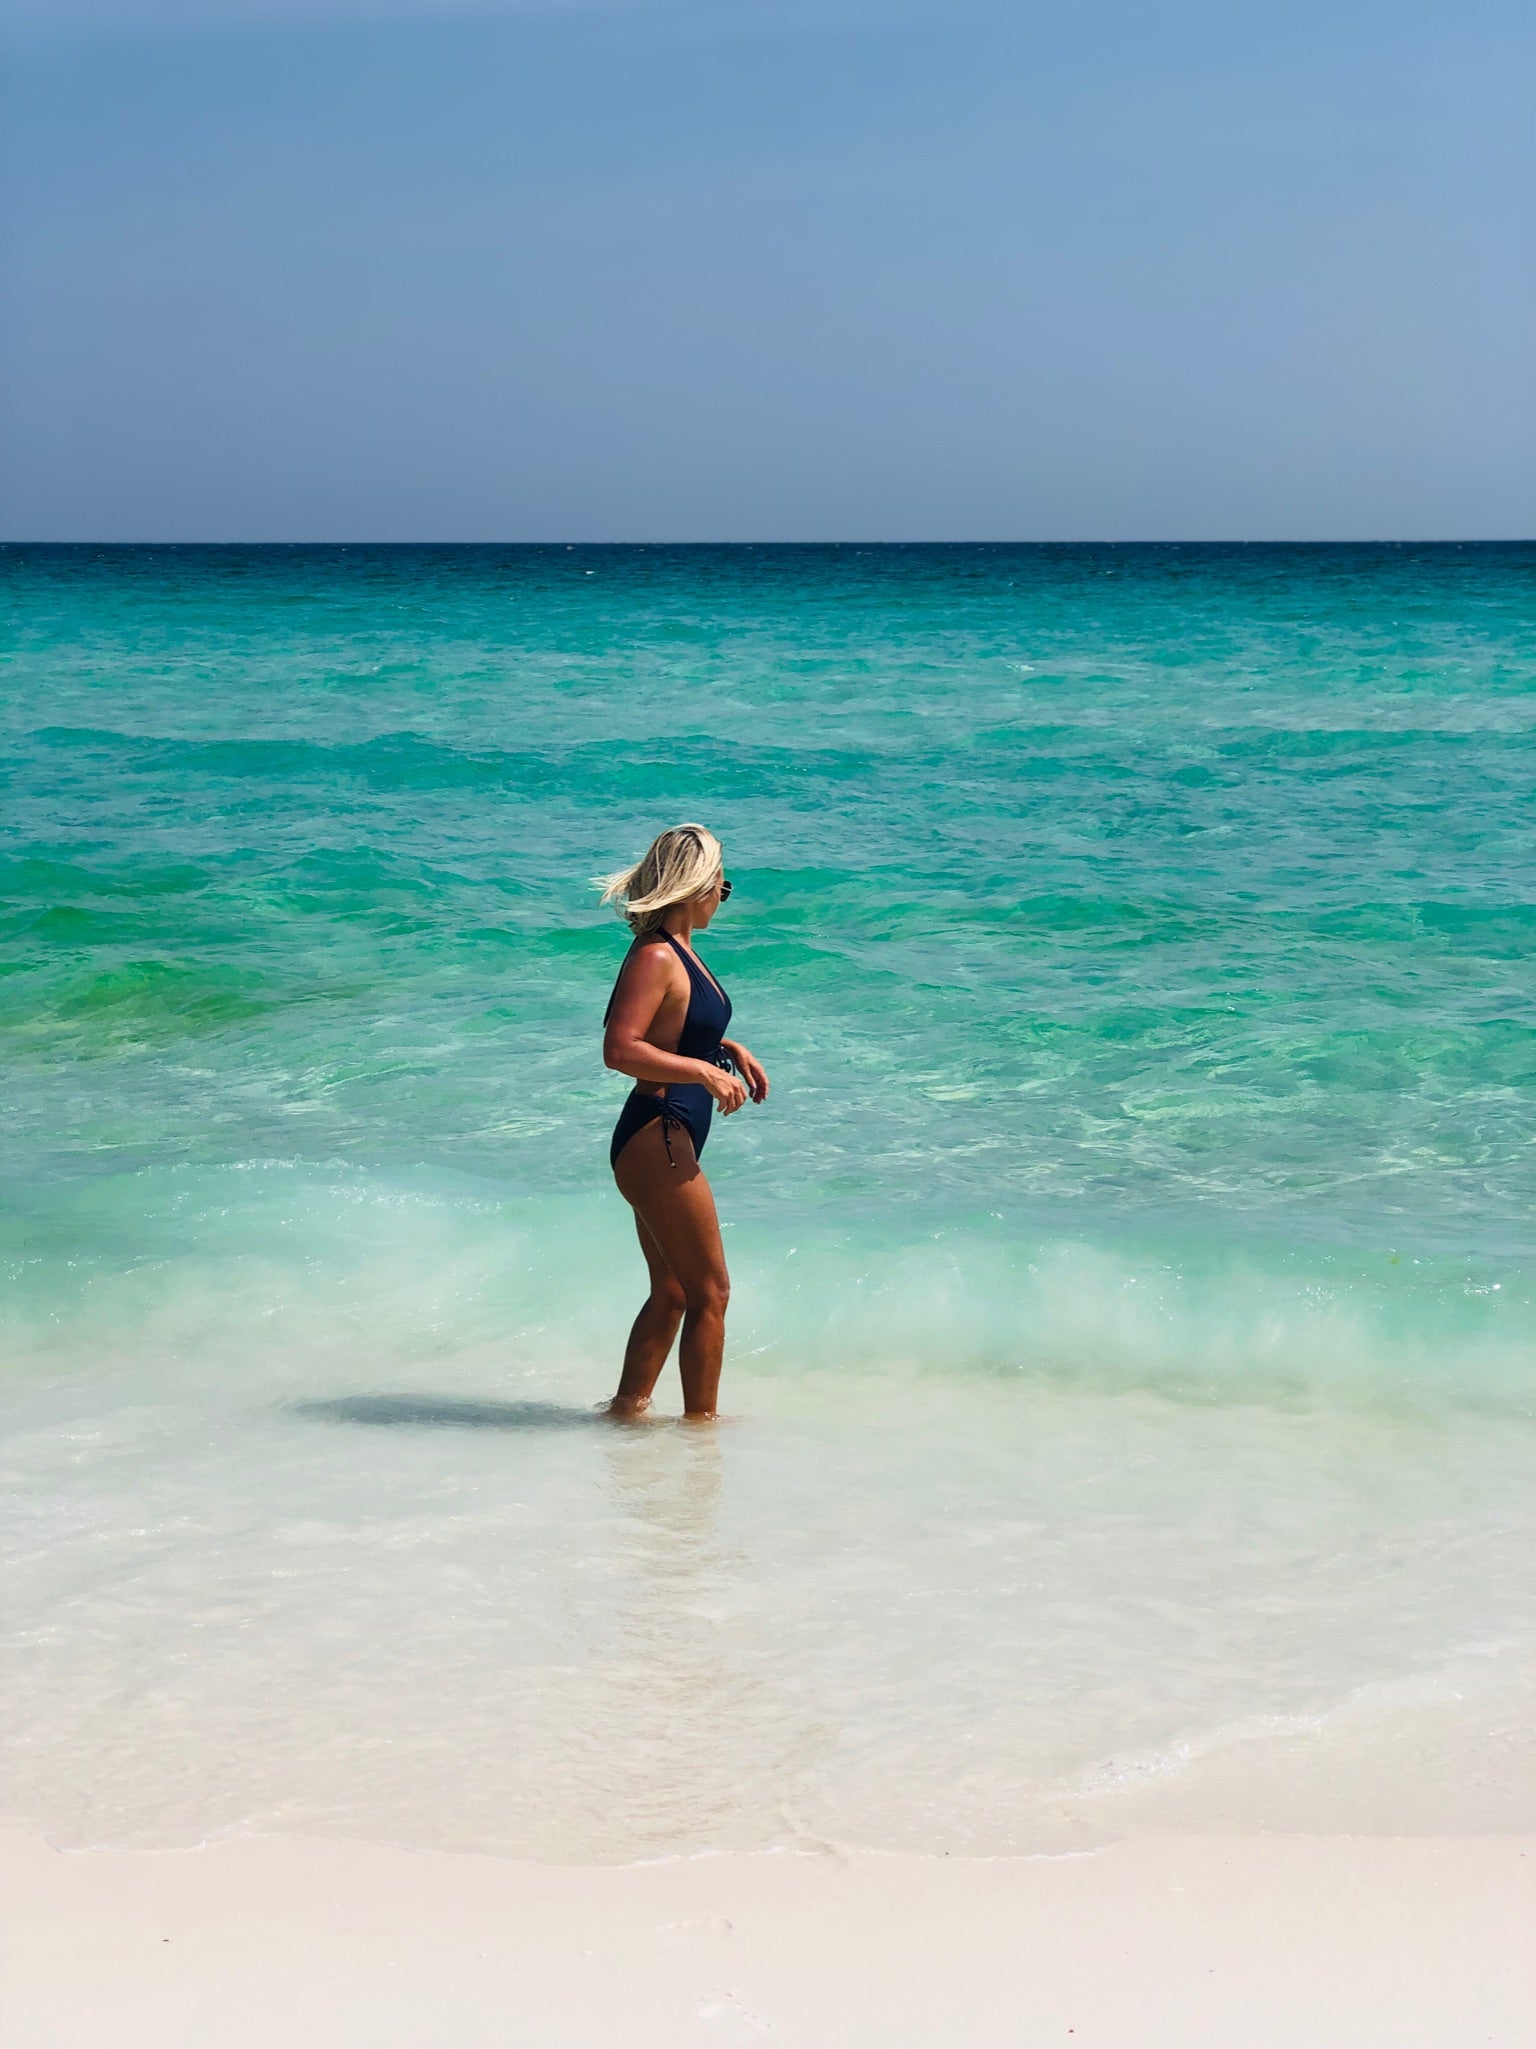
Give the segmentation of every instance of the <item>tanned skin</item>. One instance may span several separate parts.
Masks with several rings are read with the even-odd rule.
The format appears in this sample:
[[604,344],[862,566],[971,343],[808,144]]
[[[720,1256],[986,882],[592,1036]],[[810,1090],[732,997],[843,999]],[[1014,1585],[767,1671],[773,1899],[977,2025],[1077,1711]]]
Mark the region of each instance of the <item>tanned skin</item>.
[[[712,1421],[717,1411],[729,1280],[714,1200],[686,1130],[672,1127],[672,1159],[668,1157],[660,1118],[631,1137],[615,1165],[616,1184],[634,1211],[639,1240],[650,1274],[650,1293],[631,1327],[618,1388],[606,1413],[625,1421],[644,1416],[677,1334],[686,1421]],[[739,1074],[676,1053],[692,992],[688,973],[673,949],[660,936],[633,949],[621,974],[604,1040],[604,1065],[644,1084],[702,1083],[723,1116],[769,1097],[766,1071],[744,1045],[726,1038],[722,1044]],[[663,928],[691,952],[693,932],[707,927],[722,899],[718,880],[707,893],[668,909]]]

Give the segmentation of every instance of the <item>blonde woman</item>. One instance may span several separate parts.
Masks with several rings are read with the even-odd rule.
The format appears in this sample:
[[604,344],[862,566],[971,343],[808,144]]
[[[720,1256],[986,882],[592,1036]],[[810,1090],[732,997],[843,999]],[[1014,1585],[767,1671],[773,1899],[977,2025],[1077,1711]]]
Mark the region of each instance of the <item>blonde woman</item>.
[[636,1079],[614,1131],[609,1157],[618,1186],[632,1208],[650,1275],[650,1292],[632,1327],[610,1415],[630,1419],[644,1414],[681,1324],[680,1365],[686,1418],[706,1421],[716,1414],[729,1283],[713,1196],[698,1164],[716,1105],[724,1115],[769,1096],[768,1076],[746,1047],[723,1036],[731,1018],[731,1002],[693,950],[693,934],[707,926],[730,892],[719,840],[700,824],[684,824],[661,833],[637,865],[603,881],[603,901],[617,903],[635,935],[605,1013],[604,1065]]

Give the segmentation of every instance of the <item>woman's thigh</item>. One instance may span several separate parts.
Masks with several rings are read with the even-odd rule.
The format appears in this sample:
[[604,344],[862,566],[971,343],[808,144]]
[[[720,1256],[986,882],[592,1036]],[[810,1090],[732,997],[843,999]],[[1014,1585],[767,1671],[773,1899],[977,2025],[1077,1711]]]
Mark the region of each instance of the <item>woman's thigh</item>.
[[622,1151],[614,1169],[617,1186],[635,1211],[644,1237],[647,1233],[669,1269],[689,1294],[706,1285],[725,1286],[726,1264],[713,1194],[695,1155],[688,1132],[673,1126],[669,1161],[660,1118],[637,1131]]

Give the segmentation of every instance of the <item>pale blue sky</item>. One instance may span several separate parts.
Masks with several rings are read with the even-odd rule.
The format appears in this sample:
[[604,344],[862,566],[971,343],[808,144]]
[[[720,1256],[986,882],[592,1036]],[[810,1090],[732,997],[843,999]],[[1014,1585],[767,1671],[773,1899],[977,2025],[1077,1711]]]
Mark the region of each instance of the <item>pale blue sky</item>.
[[1290,0],[1254,5],[862,0],[382,7],[373,0],[13,0],[5,47],[4,536],[70,539],[603,539],[1476,537],[1536,534],[1536,126],[1530,120],[1536,34],[1524,0]]

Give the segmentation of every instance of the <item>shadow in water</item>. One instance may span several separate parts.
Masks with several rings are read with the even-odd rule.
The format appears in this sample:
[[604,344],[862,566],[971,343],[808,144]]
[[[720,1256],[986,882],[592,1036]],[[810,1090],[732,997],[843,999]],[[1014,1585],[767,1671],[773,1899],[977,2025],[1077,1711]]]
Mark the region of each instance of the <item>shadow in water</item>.
[[347,1422],[382,1427],[446,1428],[515,1431],[559,1430],[610,1424],[600,1410],[567,1406],[553,1402],[468,1400],[432,1395],[378,1394],[296,1402],[288,1405],[298,1415],[329,1422]]

